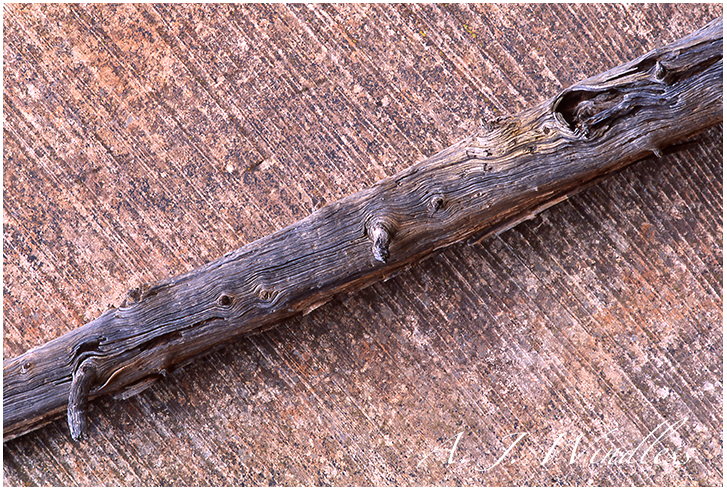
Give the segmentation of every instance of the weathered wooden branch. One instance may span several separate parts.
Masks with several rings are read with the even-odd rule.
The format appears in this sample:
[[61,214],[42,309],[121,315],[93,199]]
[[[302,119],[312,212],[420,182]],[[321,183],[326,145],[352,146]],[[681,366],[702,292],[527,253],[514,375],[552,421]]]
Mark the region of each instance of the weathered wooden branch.
[[261,330],[286,317],[318,307],[338,293],[357,290],[394,274],[397,270],[440,249],[474,235],[476,239],[504,229],[530,217],[595,180],[652,153],[657,156],[667,146],[719,123],[722,119],[722,20],[718,19],[688,37],[570,87],[548,101],[508,119],[491,122],[487,129],[365,190],[328,205],[295,224],[252,243],[198,269],[151,286],[134,289],[120,307],[107,310],[98,319],[3,364],[4,441],[33,430],[66,411],[72,437],[77,440],[85,433],[87,401],[101,395],[118,392],[136,393],[174,367],[237,336]]

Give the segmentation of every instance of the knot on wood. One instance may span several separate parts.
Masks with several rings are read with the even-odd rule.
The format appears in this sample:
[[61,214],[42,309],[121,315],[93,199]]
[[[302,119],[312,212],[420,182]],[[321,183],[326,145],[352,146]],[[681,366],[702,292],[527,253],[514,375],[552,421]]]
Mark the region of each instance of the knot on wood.
[[393,236],[394,230],[393,224],[387,223],[383,220],[379,219],[372,222],[367,231],[369,238],[373,241],[372,252],[375,259],[381,262],[386,263],[389,257],[389,252],[388,247]]
[[120,308],[125,308],[146,299],[156,295],[168,286],[163,282],[153,285],[145,283],[137,287],[130,289],[124,299],[120,304]]
[[445,202],[444,197],[440,193],[436,193],[430,197],[427,203],[427,208],[429,216],[432,217],[438,211],[444,208]]
[[266,303],[275,301],[279,293],[278,291],[271,287],[266,283],[259,283],[254,287],[254,291],[257,297],[261,300]]
[[481,133],[485,134],[493,131],[508,117],[504,116],[499,116],[492,118],[482,117],[480,123]]
[[465,150],[465,154],[468,159],[477,159],[481,160],[491,156],[492,155],[490,151],[484,148],[474,147],[467,147]]
[[232,306],[234,299],[235,298],[231,295],[226,293],[222,293],[218,298],[217,301],[217,305],[221,306],[222,307],[228,307],[228,308]]

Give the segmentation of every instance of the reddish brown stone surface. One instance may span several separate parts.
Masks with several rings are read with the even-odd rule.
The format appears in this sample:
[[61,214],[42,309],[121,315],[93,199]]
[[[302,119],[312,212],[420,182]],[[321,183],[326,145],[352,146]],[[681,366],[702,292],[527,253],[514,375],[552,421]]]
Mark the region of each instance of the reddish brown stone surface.
[[[722,479],[722,126],[678,151],[644,161],[506,233],[475,246],[456,245],[386,282],[329,304],[266,333],[233,344],[170,375],[166,380],[126,402],[102,398],[91,405],[89,440],[73,443],[62,420],[4,445],[4,485],[438,484],[527,485],[721,485]],[[4,225],[4,359],[14,356],[93,319],[134,286],[184,272],[306,216],[315,207],[368,186],[473,132],[482,118],[515,113],[557,93],[560,89],[682,36],[723,14],[721,5],[590,5],[375,5],[309,6],[4,5],[3,221]],[[497,460],[522,435],[505,460]]]

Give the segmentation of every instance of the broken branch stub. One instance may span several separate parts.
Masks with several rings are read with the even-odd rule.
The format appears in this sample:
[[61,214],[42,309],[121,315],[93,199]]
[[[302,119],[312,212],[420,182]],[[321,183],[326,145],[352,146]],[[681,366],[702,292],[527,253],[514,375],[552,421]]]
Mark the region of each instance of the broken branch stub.
[[133,394],[173,368],[238,336],[271,327],[275,322],[319,306],[338,293],[357,290],[389,276],[398,269],[465,238],[502,231],[539,212],[607,174],[706,129],[722,121],[722,22],[719,18],[694,34],[573,86],[536,107],[491,125],[484,133],[474,135],[401,172],[337,202],[326,205],[304,219],[185,274],[133,291],[121,307],[109,309],[94,321],[4,363],[4,441],[22,435],[67,412],[72,438],[80,438],[86,431],[86,409],[89,399],[123,390]]

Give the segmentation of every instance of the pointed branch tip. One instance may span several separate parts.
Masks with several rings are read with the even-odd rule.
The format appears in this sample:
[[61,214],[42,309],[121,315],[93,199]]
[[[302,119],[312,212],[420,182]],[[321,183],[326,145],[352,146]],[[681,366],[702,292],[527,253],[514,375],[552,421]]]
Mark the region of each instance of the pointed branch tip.
[[78,441],[86,435],[87,431],[87,409],[89,392],[96,376],[96,368],[94,362],[90,359],[85,359],[74,373],[69,394],[69,399],[67,411],[67,415],[68,423],[73,441]]

